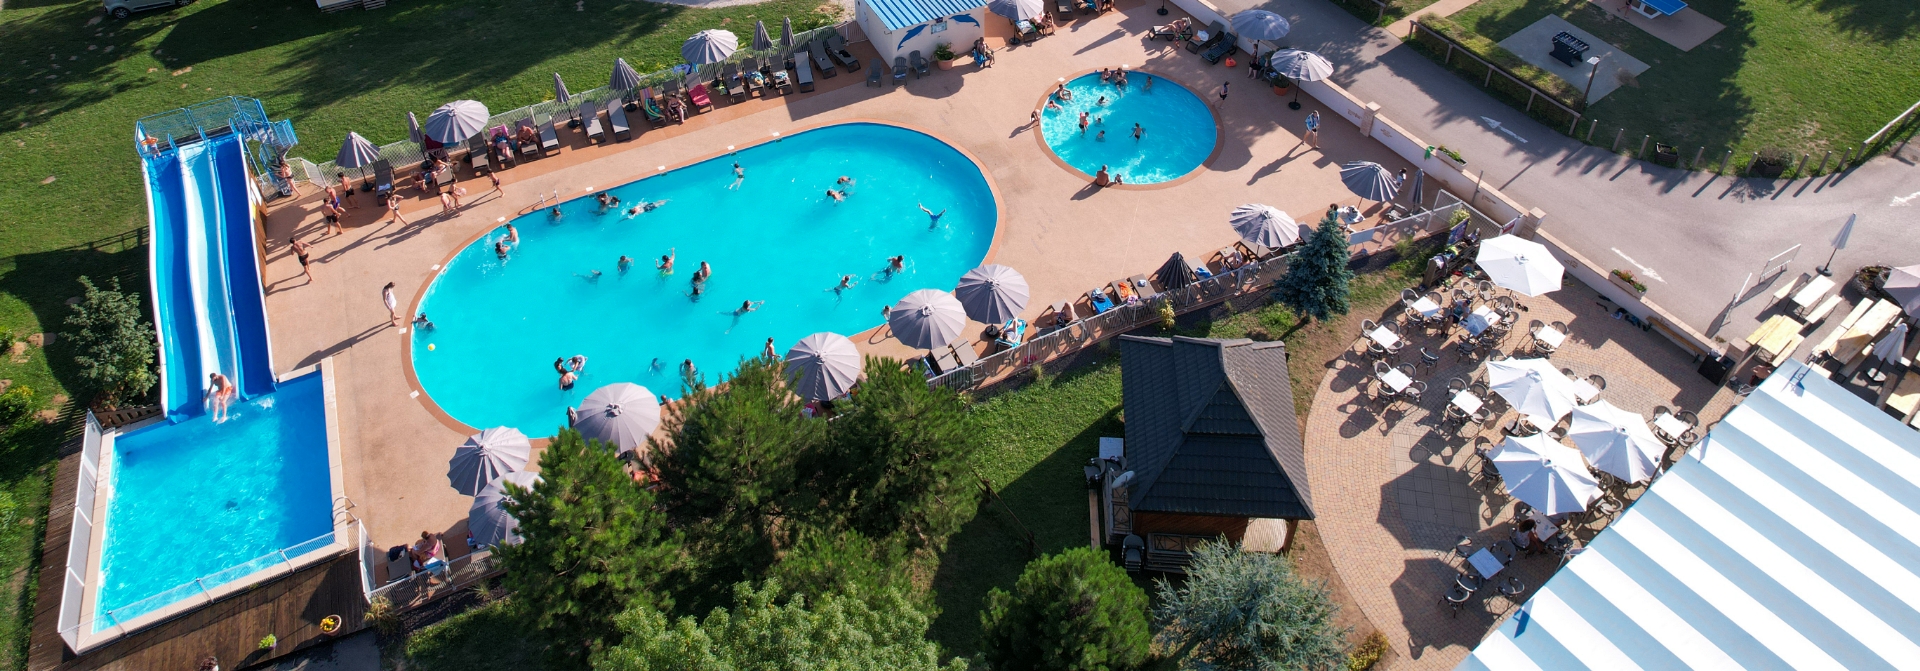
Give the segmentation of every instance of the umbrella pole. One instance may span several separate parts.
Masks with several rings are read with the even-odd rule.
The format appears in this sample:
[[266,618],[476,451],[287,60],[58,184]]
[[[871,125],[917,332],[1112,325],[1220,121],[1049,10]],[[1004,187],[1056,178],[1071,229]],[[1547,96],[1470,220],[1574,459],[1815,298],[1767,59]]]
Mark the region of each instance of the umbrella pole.
[[1288,107],[1292,110],[1299,110],[1303,106],[1298,102],[1299,90],[1301,82],[1295,80],[1294,85],[1294,96],[1293,100],[1289,102]]

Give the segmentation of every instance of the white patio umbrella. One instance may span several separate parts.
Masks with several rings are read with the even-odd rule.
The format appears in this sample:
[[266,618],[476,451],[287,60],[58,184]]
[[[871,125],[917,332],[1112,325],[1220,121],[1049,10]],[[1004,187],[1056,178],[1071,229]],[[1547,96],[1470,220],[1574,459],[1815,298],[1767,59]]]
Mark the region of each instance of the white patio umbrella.
[[336,166],[343,168],[358,168],[368,166],[380,160],[380,155],[377,147],[356,132],[350,132],[336,158]]
[[963,275],[953,293],[963,307],[967,316],[976,321],[989,324],[999,324],[1016,317],[1027,305],[1030,295],[1028,283],[1020,273],[1005,265],[987,264],[969,271]]
[[1619,409],[1605,400],[1573,408],[1569,436],[1589,462],[1595,467],[1629,482],[1638,482],[1652,477],[1665,451],[1665,445],[1655,437],[1641,415]]
[[1885,292],[1895,301],[1901,304],[1906,314],[1920,316],[1920,264],[1892,269],[1883,285]]
[[579,407],[573,425],[584,437],[601,441],[616,448],[616,452],[636,451],[643,452],[648,438],[660,424],[660,410],[657,398],[646,388],[637,384],[621,382],[601,387],[587,396]]
[[785,357],[786,374],[795,393],[810,400],[830,400],[845,395],[860,378],[863,364],[861,356],[852,340],[834,333],[821,332],[800,339]]
[[529,491],[542,479],[538,473],[529,471],[519,471],[504,475],[490,483],[477,494],[469,510],[468,530],[476,544],[483,548],[503,544],[518,544],[522,539],[518,532],[518,521],[506,508],[506,503],[511,499],[505,488],[505,484],[511,483]]
[[475,495],[488,483],[501,476],[524,468],[531,457],[531,443],[521,431],[509,427],[494,427],[469,437],[456,451],[450,462],[448,476],[454,489],[464,495]]
[[483,130],[490,116],[486,107],[481,102],[470,100],[458,100],[441,106],[433,112],[423,126],[424,135],[446,145],[452,145],[462,142]]
[[950,293],[934,289],[922,289],[910,293],[891,309],[887,317],[889,328],[902,343],[917,349],[932,349],[946,346],[958,337],[967,320],[965,307]]
[[693,65],[701,65],[720,62],[731,56],[738,48],[738,38],[731,32],[717,29],[709,29],[695,34],[683,43],[681,53],[684,59]]
[[1290,25],[1286,19],[1269,11],[1254,9],[1249,9],[1234,15],[1229,21],[1231,31],[1238,36],[1253,40],[1270,41],[1282,39],[1290,32]]
[[1297,243],[1302,239],[1301,226],[1282,210],[1263,204],[1245,204],[1234,209],[1230,215],[1230,224],[1243,240],[1274,249],[1281,249]]
[[[1296,82],[1320,81],[1331,75],[1333,68],[1330,62],[1314,52],[1290,49],[1274,52],[1268,59],[1268,67],[1278,73]],[[1301,108],[1298,98],[1300,87],[1295,86],[1294,99],[1287,104],[1290,109],[1297,110]]]
[[1524,415],[1539,418],[1550,418],[1553,423],[1566,416],[1577,404],[1577,398],[1571,382],[1543,358],[1492,360],[1486,364],[1490,389],[1508,401],[1513,408]]
[[1544,433],[1526,437],[1510,436],[1489,454],[1509,493],[1545,515],[1582,511],[1600,492],[1597,482],[1587,471],[1580,452],[1553,440]]
[[1475,261],[1495,284],[1529,296],[1537,296],[1556,290],[1562,286],[1563,266],[1546,248],[1538,243],[1510,235],[1502,235],[1482,242]]
[[1883,362],[1898,361],[1903,355],[1909,330],[1908,325],[1904,320],[1895,325],[1889,333],[1874,346],[1871,355]]
[[1033,19],[1045,13],[1046,9],[1043,0],[991,0],[987,5],[990,12],[1015,22]]
[[1366,200],[1383,202],[1392,200],[1398,191],[1394,176],[1387,168],[1376,163],[1364,161],[1352,161],[1344,164],[1340,172],[1341,181],[1356,195]]
[[640,83],[640,78],[636,71],[622,58],[617,58],[609,83],[609,89],[625,91],[639,87]]

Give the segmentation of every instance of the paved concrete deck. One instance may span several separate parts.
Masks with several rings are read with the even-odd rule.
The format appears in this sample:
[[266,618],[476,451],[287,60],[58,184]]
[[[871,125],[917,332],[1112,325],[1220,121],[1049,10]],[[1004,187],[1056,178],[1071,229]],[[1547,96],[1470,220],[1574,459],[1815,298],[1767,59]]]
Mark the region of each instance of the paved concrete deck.
[[[1554,74],[1578,89],[1586,92],[1588,103],[1596,102],[1620,87],[1630,78],[1645,72],[1650,66],[1589,32],[1579,28],[1557,15],[1548,15],[1499,42],[1501,46],[1530,64]],[[1587,58],[1601,58],[1597,68],[1583,63],[1569,66],[1550,56],[1552,39],[1563,30],[1588,44]]]
[[[535,204],[539,194],[581,195],[589,187],[606,187],[724,152],[727,147],[818,124],[857,119],[885,120],[927,130],[975,156],[996,183],[1005,214],[991,259],[1023,271],[1033,290],[1027,317],[1110,280],[1156,269],[1174,250],[1201,260],[1236,238],[1225,219],[1233,206],[1258,201],[1309,217],[1332,203],[1358,203],[1337,180],[1340,161],[1371,160],[1398,171],[1405,163],[1346,124],[1326,124],[1318,152],[1299,143],[1297,121],[1283,126],[1284,105],[1270,90],[1253,86],[1242,69],[1211,65],[1167,42],[1145,41],[1149,28],[1178,16],[1156,17],[1151,4],[1129,0],[1120,11],[1097,17],[1079,15],[1050,38],[1000,51],[995,68],[936,71],[901,88],[867,88],[862,72],[819,81],[821,91],[721,108],[678,127],[643,129],[632,142],[588,148],[571,132],[562,135],[572,145],[559,156],[532,161],[502,173],[504,193],[487,195],[487,181],[460,174],[471,194],[457,215],[437,215],[438,203],[415,197],[402,212],[413,225],[381,224],[364,193],[344,236],[321,238],[315,198],[275,206],[268,222],[268,307],[281,369],[290,369],[333,355],[337,366],[347,491],[380,546],[409,542],[423,529],[462,535],[469,499],[451,490],[443,474],[464,433],[435,415],[403,370],[404,337],[391,326],[379,298],[380,286],[395,281],[405,309],[413,306],[439,263],[458,245]],[[1200,93],[1234,81],[1233,94],[1222,108],[1224,145],[1205,173],[1169,188],[1101,191],[1055,164],[1032,137],[1028,121],[1034,103],[1062,75],[1124,63],[1182,83]],[[315,283],[307,284],[285,243],[295,233],[315,243]],[[879,331],[855,338],[868,351],[899,356],[909,352]]]
[[[1512,412],[1457,429],[1441,427],[1449,378],[1484,379],[1484,357],[1464,361],[1448,349],[1432,372],[1417,375],[1431,387],[1419,405],[1401,404],[1385,409],[1364,400],[1372,386],[1371,364],[1354,351],[1333,363],[1316,393],[1305,428],[1309,480],[1316,499],[1316,526],[1348,591],[1397,652],[1390,669],[1453,669],[1497,623],[1555,572],[1559,561],[1547,555],[1520,557],[1495,578],[1520,577],[1526,590],[1511,600],[1484,587],[1456,617],[1440,601],[1461,567],[1447,554],[1461,535],[1484,548],[1511,535],[1515,501],[1503,490],[1477,479],[1476,447],[1490,449],[1502,439],[1501,427],[1515,416]],[[1526,327],[1533,321],[1566,323],[1571,335],[1549,360],[1582,376],[1601,374],[1607,383],[1601,397],[1622,409],[1650,416],[1656,405],[1697,412],[1704,426],[1725,415],[1737,397],[1696,374],[1690,357],[1664,338],[1612,318],[1613,306],[1587,287],[1576,284],[1538,298],[1520,300],[1529,309],[1498,351],[1517,354],[1531,351]],[[1438,351],[1459,341],[1453,334],[1410,337],[1402,360],[1418,362],[1421,346]],[[1605,522],[1572,531],[1583,545]],[[1635,498],[1645,487],[1633,487],[1626,498]]]

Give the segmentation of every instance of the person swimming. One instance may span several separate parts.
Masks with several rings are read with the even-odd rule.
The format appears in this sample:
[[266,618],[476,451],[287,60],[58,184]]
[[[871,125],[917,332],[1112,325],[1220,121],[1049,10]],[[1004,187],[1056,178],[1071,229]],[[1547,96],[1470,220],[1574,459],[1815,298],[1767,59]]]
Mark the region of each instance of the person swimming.
[[516,228],[510,223],[505,225],[506,231],[506,241],[511,244],[517,245],[520,241],[519,235]]
[[929,215],[930,219],[930,229],[938,227],[940,218],[946,213],[946,209],[941,210],[940,212],[936,213],[925,207],[924,204],[917,204],[922,211]]
[[672,274],[674,268],[675,252],[675,248],[670,248],[670,251],[662,256],[660,260],[656,263],[656,267],[664,275]]
[[575,273],[575,275],[591,283],[597,283],[602,277],[603,272],[596,269],[590,271],[590,274],[583,274]]
[[842,193],[833,189],[826,189],[826,196],[833,200],[837,204],[845,201],[845,194]]
[[730,189],[738,189],[744,181],[744,169],[737,161],[733,163],[733,170],[735,178],[733,182],[726,188]]
[[855,275],[849,274],[841,276],[838,284],[831,290],[837,292],[843,291],[856,285]]
[[507,261],[509,256],[509,247],[505,238],[497,239],[494,249],[499,260],[503,262]]
[[624,275],[631,267],[633,263],[633,259],[626,255],[621,255],[618,260],[617,263],[618,272]]
[[893,273],[901,272],[904,268],[904,255],[896,255],[888,259],[887,273]]
[[853,188],[856,182],[852,177],[842,175],[836,180],[836,184],[843,195],[850,195]]
[[563,213],[560,207],[556,205],[549,210],[550,217],[555,220],[557,220],[563,217]]
[[1108,99],[1104,96],[1100,96],[1096,102],[1096,105],[1104,106],[1108,104]]
[[433,330],[435,327],[432,321],[428,319],[427,313],[422,312],[412,321],[417,331],[419,329]]
[[1102,130],[1097,133],[1096,137],[1096,141],[1105,141],[1106,131]]
[[694,282],[704,282],[710,278],[712,273],[711,266],[704,260],[700,262],[693,279]]
[[741,315],[755,311],[765,302],[763,301],[745,300],[734,312],[735,315]]

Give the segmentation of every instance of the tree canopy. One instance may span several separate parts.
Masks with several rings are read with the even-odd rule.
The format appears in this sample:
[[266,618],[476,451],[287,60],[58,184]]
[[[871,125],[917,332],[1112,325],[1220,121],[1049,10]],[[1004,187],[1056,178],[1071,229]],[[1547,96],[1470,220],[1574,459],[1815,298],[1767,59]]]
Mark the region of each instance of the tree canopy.
[[676,567],[680,552],[654,504],[653,495],[633,482],[609,446],[583,439],[575,430],[562,430],[545,449],[540,460],[542,478],[530,491],[508,484],[511,499],[506,509],[517,518],[523,542],[498,548],[506,569],[504,583],[524,606],[532,624],[547,635],[556,661],[578,663],[613,636],[612,618],[636,605],[668,607],[654,588]]
[[1337,210],[1330,208],[1308,241],[1289,258],[1287,272],[1274,284],[1273,299],[1304,316],[1323,321],[1347,313],[1350,308],[1349,287],[1352,277],[1347,237],[1337,218]]
[[1184,668],[1219,668],[1276,671],[1344,669],[1346,662],[1346,629],[1334,624],[1338,609],[1323,585],[1299,578],[1288,558],[1271,554],[1243,552],[1229,542],[1209,542],[1194,551],[1184,583],[1177,587],[1163,579],[1157,583],[1156,619],[1161,628],[1158,638],[1163,650],[1180,659]]
[[996,670],[1102,670],[1134,668],[1144,662],[1150,647],[1146,594],[1104,552],[1088,547],[1079,547],[1031,561],[1018,579],[1012,594],[995,587],[989,594],[981,617],[985,658]]
[[98,288],[84,275],[78,279],[85,290],[80,303],[74,305],[65,323],[66,333],[74,342],[79,377],[99,395],[101,401],[110,406],[145,395],[158,382],[154,370],[156,342],[152,327],[144,320],[138,296],[121,292],[118,280],[110,278],[106,289]]

